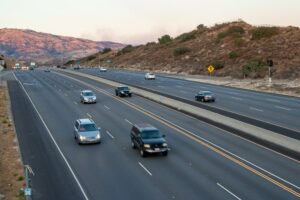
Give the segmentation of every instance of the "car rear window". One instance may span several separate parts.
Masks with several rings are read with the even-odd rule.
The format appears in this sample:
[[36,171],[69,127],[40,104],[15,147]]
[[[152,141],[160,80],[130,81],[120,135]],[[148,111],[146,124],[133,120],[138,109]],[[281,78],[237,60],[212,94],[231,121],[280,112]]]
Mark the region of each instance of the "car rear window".
[[95,95],[91,92],[84,92],[83,95],[86,96],[93,96]]
[[81,124],[79,130],[82,131],[96,131],[97,129],[95,125],[96,124],[83,124],[82,126]]
[[159,131],[157,130],[146,130],[148,131],[144,131],[141,133],[141,137],[144,139],[159,138],[161,138],[162,137]]

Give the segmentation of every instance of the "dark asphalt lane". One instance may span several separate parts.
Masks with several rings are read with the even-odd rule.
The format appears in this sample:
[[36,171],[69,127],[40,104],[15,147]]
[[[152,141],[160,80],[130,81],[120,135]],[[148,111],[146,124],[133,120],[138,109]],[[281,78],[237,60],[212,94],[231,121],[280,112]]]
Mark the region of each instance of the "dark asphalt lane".
[[144,74],[139,72],[134,72],[115,70],[109,70],[103,73],[96,69],[81,69],[80,72],[84,72],[89,74],[96,75],[103,78],[107,78],[113,80],[123,82],[129,85],[136,85],[159,91],[168,94],[194,101],[194,97],[197,92],[201,90],[209,90],[216,94],[217,99],[216,102],[208,105],[239,114],[257,119],[293,130],[300,132],[300,125],[298,122],[298,118],[300,118],[300,99],[298,98],[252,91],[233,88],[202,83],[178,79],[161,76],[157,76],[157,80],[144,80]]
[[[300,178],[294,176],[295,173],[298,173],[299,167],[297,162],[293,164],[286,166],[286,162],[290,162],[285,157],[279,156],[275,156],[273,152],[257,146],[253,146],[254,142],[245,142],[245,140],[227,133],[224,131],[181,113],[165,107],[153,102],[137,96],[134,96],[134,98],[127,98],[123,100],[131,102],[144,108],[162,117],[175,124],[179,125],[184,128],[198,135],[203,138],[207,139],[222,148],[228,150],[239,157],[244,158],[248,161],[264,169],[271,173],[276,174],[299,185]],[[114,88],[105,85],[90,79],[81,77],[74,75],[68,75],[75,78],[79,79],[91,85],[97,86],[104,89],[114,95]],[[117,109],[114,111],[117,112]]]
[[[98,104],[88,105],[79,104],[79,90],[87,87],[82,84],[55,74],[38,71],[32,72],[17,72],[17,76],[21,81],[31,97],[64,154],[77,175],[79,180],[90,199],[186,199],[232,199],[236,198],[227,191],[230,191],[241,199],[291,199],[296,198],[281,188],[269,182],[212,150],[187,137],[170,127],[122,103],[110,96],[97,92]],[[299,163],[295,162],[277,154],[259,147],[239,138],[216,129],[193,119],[187,119],[188,117],[169,109],[158,106],[147,101],[145,108],[150,107],[152,112],[164,113],[167,119],[174,122],[190,120],[191,130],[204,137],[212,137],[217,143],[222,144],[225,139],[223,147],[232,146],[230,150],[239,149],[246,155],[249,148],[248,156],[260,160],[259,156],[271,157],[265,163],[269,161],[274,163],[265,164],[269,170],[278,170],[275,168],[268,168],[274,164],[280,164],[283,177],[299,186],[299,179],[289,179],[293,173],[299,173]],[[140,158],[137,151],[131,149],[129,139],[130,123],[146,122],[154,125],[167,135],[171,150],[169,157],[151,156],[144,159]],[[87,117],[89,114],[102,129],[103,142],[99,145],[86,145],[78,146],[73,139],[72,129],[75,119],[79,117]],[[135,96],[128,101],[143,105],[143,100]],[[94,83],[92,84],[96,86],[112,92],[112,88]],[[114,138],[105,132],[108,131]],[[149,170],[149,174],[145,169]]]
[[8,85],[11,102],[12,113],[14,118],[15,126],[19,142],[22,158],[24,165],[29,165],[35,174],[30,176],[31,180],[31,185],[33,189],[33,194],[32,199],[52,200],[55,199],[68,199],[72,200],[77,199],[84,199],[81,193],[79,192],[78,187],[72,176],[51,140],[46,130],[29,100],[17,81],[8,81]]

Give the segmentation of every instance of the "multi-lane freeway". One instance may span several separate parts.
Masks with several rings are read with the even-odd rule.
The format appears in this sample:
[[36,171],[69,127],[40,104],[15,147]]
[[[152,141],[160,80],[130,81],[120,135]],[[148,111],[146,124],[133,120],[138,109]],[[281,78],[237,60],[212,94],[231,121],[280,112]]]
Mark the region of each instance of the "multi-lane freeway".
[[[57,71],[45,72],[40,70],[21,72],[14,72],[14,77],[8,83],[14,118],[19,141],[24,162],[33,168],[35,175],[32,179],[33,195],[36,199],[221,199],[300,199],[300,162],[283,155],[194,118],[141,97],[134,95],[130,98],[122,98],[114,96],[114,88],[90,79]],[[300,126],[296,123],[299,116],[299,99],[253,92],[202,84],[161,77],[154,81],[145,81],[142,74],[116,71],[101,73],[91,70],[85,70],[85,72],[155,89],[192,99],[194,94],[201,88],[214,91],[217,95],[216,106],[273,123],[299,132]],[[171,150],[167,157],[156,155],[142,158],[137,151],[131,148],[129,133],[134,123],[149,123],[155,126],[165,135]],[[73,128],[76,118],[92,118],[101,129],[102,141],[100,145],[78,145],[73,138]],[[98,101],[96,104],[80,104],[79,94],[82,89],[91,89],[96,93]]]
[[81,72],[83,72],[112,80],[121,82],[125,84],[147,88],[158,92],[187,100],[194,101],[195,94],[201,90],[206,90],[211,91],[216,95],[217,99],[213,104],[206,104],[205,106],[219,109],[222,111],[226,111],[240,115],[239,118],[243,116],[253,119],[268,123],[271,127],[273,124],[276,130],[283,128],[282,133],[291,132],[291,136],[300,139],[300,127],[299,121],[300,115],[300,99],[298,98],[282,96],[283,95],[270,94],[234,88],[226,87],[191,81],[158,75],[155,81],[144,80],[144,72],[138,72],[115,70],[108,70],[105,74],[98,69],[82,69]]

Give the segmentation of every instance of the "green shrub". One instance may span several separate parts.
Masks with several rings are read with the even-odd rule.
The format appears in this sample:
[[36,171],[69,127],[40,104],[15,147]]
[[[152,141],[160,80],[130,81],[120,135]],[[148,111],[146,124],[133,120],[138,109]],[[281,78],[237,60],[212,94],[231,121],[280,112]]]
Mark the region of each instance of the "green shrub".
[[197,27],[197,30],[202,30],[207,28],[205,25],[201,24],[200,23]]
[[228,55],[228,56],[230,59],[234,59],[238,57],[238,53],[234,51],[231,51]]
[[242,73],[244,77],[253,76],[251,77],[256,77],[260,76],[260,73],[264,70],[265,62],[259,59],[256,59],[248,61],[248,63],[243,66],[242,69]]
[[165,35],[160,38],[158,38],[159,45],[160,44],[166,44],[172,41],[172,39],[169,35]]
[[181,47],[174,49],[173,54],[175,57],[182,55],[191,51],[191,49],[186,47]]
[[278,34],[279,33],[279,29],[276,27],[258,27],[252,31],[252,40],[258,40],[264,38],[269,38],[273,36]]
[[102,54],[105,54],[111,51],[113,49],[109,48],[105,48],[102,50]]
[[125,54],[131,52],[134,48],[132,45],[128,45],[126,46],[122,49],[117,52],[116,56],[121,56],[119,55]]
[[192,31],[192,32],[182,34],[175,39],[179,39],[181,41],[179,42],[183,42],[193,39],[197,38],[196,37],[195,34],[196,36],[196,31]]
[[234,44],[238,47],[239,47],[243,46],[245,42],[244,39],[240,38],[235,38],[234,40]]
[[24,179],[24,177],[23,176],[19,176],[17,180],[19,181],[23,181]]
[[217,39],[222,39],[226,37],[230,37],[229,36],[233,38],[239,38],[245,33],[245,29],[244,31],[243,27],[237,26],[231,26],[233,27],[229,27],[226,31],[219,33],[217,37],[219,38]]
[[214,68],[216,70],[224,68],[225,64],[225,62],[220,60],[213,60],[211,63],[211,64]]

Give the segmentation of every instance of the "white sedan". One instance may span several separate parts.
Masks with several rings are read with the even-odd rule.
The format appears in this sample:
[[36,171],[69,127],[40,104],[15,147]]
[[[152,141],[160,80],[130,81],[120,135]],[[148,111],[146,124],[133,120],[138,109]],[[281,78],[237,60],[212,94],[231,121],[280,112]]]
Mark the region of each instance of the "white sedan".
[[153,73],[146,73],[145,76],[145,80],[155,80],[156,77],[155,76]]
[[100,67],[100,72],[106,72],[108,70],[106,68],[102,67]]

